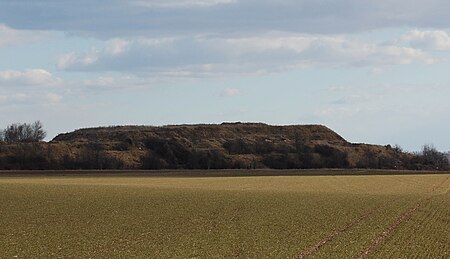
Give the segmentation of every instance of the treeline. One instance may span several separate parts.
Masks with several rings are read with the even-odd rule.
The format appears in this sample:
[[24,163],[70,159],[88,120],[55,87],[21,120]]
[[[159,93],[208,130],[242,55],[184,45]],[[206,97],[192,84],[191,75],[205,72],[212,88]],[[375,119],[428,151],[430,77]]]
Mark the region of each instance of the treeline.
[[89,143],[78,150],[76,154],[71,154],[70,150],[62,152],[58,144],[40,142],[7,144],[7,143],[0,144],[0,169],[5,170],[67,170],[96,169],[100,170],[113,169],[117,170],[126,169],[141,169],[150,170],[173,169],[255,169],[259,168],[288,169],[337,168],[395,169],[401,170],[405,169],[412,170],[449,170],[449,162],[447,157],[444,153],[437,151],[433,146],[425,146],[421,152],[411,154],[399,151],[396,156],[377,156],[373,153],[369,152],[353,165],[349,163],[347,153],[325,145],[318,145],[313,148],[305,147],[295,152],[288,152],[280,150],[268,151],[257,156],[248,154],[247,159],[240,159],[235,154],[216,149],[189,148],[169,141],[159,141],[151,140],[140,151],[134,159],[138,162],[132,167],[116,154],[136,148],[125,143],[118,144],[115,150],[105,149],[103,145],[98,143]]
[[422,151],[414,155],[411,161],[412,169],[417,170],[415,169],[422,170],[449,170],[449,157],[444,153],[438,151],[434,146],[430,145],[424,145]]
[[433,145],[427,144],[423,146],[421,151],[415,152],[407,152],[397,145],[392,148],[393,155],[389,156],[384,155],[378,156],[373,152],[369,151],[365,152],[364,156],[356,164],[355,168],[378,169],[396,169],[417,170],[446,171],[450,170],[450,166],[448,157],[445,153],[438,151]]
[[[143,169],[253,169],[260,168],[283,169],[357,168],[376,169],[419,170],[444,171],[450,170],[450,166],[447,154],[438,151],[433,145],[424,145],[421,151],[412,153],[403,151],[399,146],[393,148],[389,146],[385,147],[393,152],[389,155],[381,155],[371,150],[365,152],[363,156],[353,166],[349,161],[348,153],[335,147],[319,144],[312,147],[298,143],[294,146],[284,145],[273,145],[269,143],[254,143],[253,145],[242,140],[225,141],[225,152],[220,150],[188,149],[173,142],[168,141],[152,142],[147,146],[148,150],[145,156],[141,158]],[[255,155],[251,161],[245,161],[234,159],[235,155]]]

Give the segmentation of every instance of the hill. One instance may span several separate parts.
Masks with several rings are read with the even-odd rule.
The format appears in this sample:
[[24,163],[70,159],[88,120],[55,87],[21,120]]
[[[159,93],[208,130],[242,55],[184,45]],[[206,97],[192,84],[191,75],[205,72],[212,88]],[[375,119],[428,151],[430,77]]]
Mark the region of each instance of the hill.
[[350,143],[329,128],[321,125],[303,125],[275,126],[259,123],[223,123],[219,125],[174,125],[157,127],[151,126],[121,126],[80,129],[73,132],[58,135],[48,143],[10,144],[0,144],[0,163],[3,169],[203,169],[274,168],[278,169],[295,168],[396,168],[401,169],[405,168],[404,161],[408,159],[409,155],[387,146]]

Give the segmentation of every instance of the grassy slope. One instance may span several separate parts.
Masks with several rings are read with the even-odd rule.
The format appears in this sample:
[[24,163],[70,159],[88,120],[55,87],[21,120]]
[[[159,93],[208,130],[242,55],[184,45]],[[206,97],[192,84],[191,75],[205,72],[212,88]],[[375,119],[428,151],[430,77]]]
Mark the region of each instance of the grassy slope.
[[[313,251],[310,255],[320,257],[355,257],[372,245],[374,240],[404,212],[421,202],[419,209],[393,231],[382,243],[369,253],[378,257],[410,257],[417,254],[426,257],[444,257],[450,253],[450,241],[448,229],[450,214],[450,201],[448,191],[450,187],[450,175],[407,175],[401,176],[277,176],[243,177],[102,177],[78,176],[56,177],[0,177],[0,245],[0,254],[5,257],[47,257],[51,256],[70,257],[123,257],[127,256],[158,257],[293,257],[309,250]],[[322,240],[328,240],[317,249],[310,249]],[[353,222],[352,226],[345,230],[345,226]]]

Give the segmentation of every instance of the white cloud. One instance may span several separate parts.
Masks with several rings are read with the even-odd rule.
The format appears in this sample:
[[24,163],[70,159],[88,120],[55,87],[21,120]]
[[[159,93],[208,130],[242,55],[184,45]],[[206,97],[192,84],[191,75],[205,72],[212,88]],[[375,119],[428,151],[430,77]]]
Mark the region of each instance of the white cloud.
[[425,31],[413,30],[404,35],[400,38],[400,42],[406,43],[413,47],[428,50],[439,50],[441,51],[450,50],[450,37],[446,31],[439,30],[429,31]]
[[266,58],[268,61],[273,60],[277,60],[283,53],[285,60],[292,59],[292,63],[307,65],[317,65],[321,64],[330,65],[364,65],[368,66],[381,65],[410,64],[416,62],[430,63],[434,60],[421,50],[412,48],[393,45],[385,45],[348,39],[343,36],[333,36],[307,35],[297,35],[286,37],[264,37],[244,38],[228,40],[235,49],[245,52],[241,55],[248,57],[250,53],[256,56],[261,55],[274,54],[274,56]]
[[[167,45],[170,45],[176,41],[176,38],[141,38],[134,40],[129,40],[118,38],[106,40],[104,48],[100,49],[93,48],[85,53],[79,54],[73,53],[75,52],[66,53],[60,56],[57,61],[57,68],[62,69],[74,68],[82,70],[85,67],[95,67],[98,61],[99,62],[105,61],[105,59],[110,59],[110,61],[114,61],[114,59],[119,59],[122,57],[128,58],[126,54],[133,53],[137,55],[133,58],[138,58],[141,56],[145,57],[148,55],[145,51],[154,49],[163,48]],[[109,65],[119,66],[121,65],[113,62]],[[125,63],[122,65],[133,65],[129,63]],[[135,53],[136,51],[140,52]]]
[[232,97],[236,96],[240,94],[240,90],[239,89],[231,88],[227,88],[223,90],[221,94],[222,97]]
[[61,56],[57,63],[58,68],[69,71],[122,72],[138,75],[188,78],[218,76],[234,74],[252,74],[269,73],[310,66],[362,66],[380,69],[384,66],[418,63],[431,64],[439,59],[423,50],[394,43],[384,44],[356,40],[343,36],[330,36],[303,34],[298,35],[284,33],[284,35],[276,34],[269,34],[260,36],[225,38],[205,36],[152,39],[144,39],[126,40],[118,39],[106,42],[104,49],[94,49],[86,53],[68,53]]
[[166,83],[171,82],[171,83],[180,79],[177,79],[175,74],[169,75],[163,75],[161,74],[157,75],[153,75],[150,77],[146,77],[145,75],[140,77],[131,75],[122,75],[113,74],[106,76],[102,76],[92,79],[83,80],[81,83],[76,85],[81,85],[91,90],[100,90],[123,89],[130,89],[147,88],[152,87],[157,85],[160,86]]
[[0,24],[0,47],[3,47],[20,45],[31,42],[39,40],[45,38],[43,37],[49,34],[47,33],[42,31],[22,30],[17,30],[9,27],[3,24]]
[[94,63],[99,59],[97,51],[94,50],[90,52],[82,55],[78,55],[72,52],[73,53],[67,53],[58,58],[57,65],[58,69],[65,69],[69,67],[77,66],[77,65],[81,66],[85,66],[90,65]]
[[50,86],[54,87],[55,86],[61,86],[63,82],[60,78],[56,77],[49,72],[43,69],[30,69],[22,71],[14,70],[10,70],[0,71],[0,85],[12,85],[16,86],[25,85],[33,85]]

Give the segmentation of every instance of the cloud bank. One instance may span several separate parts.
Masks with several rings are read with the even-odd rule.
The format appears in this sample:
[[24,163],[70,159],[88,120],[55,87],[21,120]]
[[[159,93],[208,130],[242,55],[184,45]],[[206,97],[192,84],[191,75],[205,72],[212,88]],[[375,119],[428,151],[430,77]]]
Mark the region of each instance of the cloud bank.
[[[8,0],[0,2],[0,24],[0,35],[10,36],[0,38],[0,46],[31,38],[28,32],[36,30],[43,31],[55,30],[79,37],[93,37],[103,42],[103,47],[92,48],[83,52],[78,49],[60,54],[56,62],[56,68],[68,72],[91,72],[95,73],[116,72],[143,78],[194,78],[271,73],[306,67],[368,67],[378,71],[385,66],[417,64],[430,64],[448,60],[448,53],[442,54],[450,49],[450,37],[444,29],[450,27],[450,18],[445,11],[450,8],[450,2],[442,0],[416,1],[412,4],[405,0],[394,1],[386,0],[375,1],[363,0],[324,1],[308,0],[142,0],[83,0],[70,2],[50,0],[37,1],[27,0],[17,1]],[[358,32],[367,32],[394,27],[410,27],[417,28],[404,35],[381,42],[355,37]],[[87,84],[103,86],[105,82],[94,83],[91,78]],[[116,79],[110,85],[116,85],[120,80]],[[426,27],[436,28],[434,30],[420,29]]]
[[[427,48],[417,48],[414,39],[410,36],[411,32],[392,44],[380,43],[349,39],[343,36],[329,36],[304,34],[264,35],[252,37],[227,38],[209,37],[204,36],[169,38],[114,39],[106,42],[103,48],[90,50],[84,53],[66,53],[57,60],[57,67],[62,70],[69,71],[124,72],[139,75],[152,75],[178,77],[203,77],[235,74],[236,75],[262,73],[270,73],[297,68],[317,66],[342,67],[379,67],[418,63],[431,64],[443,57],[427,52]],[[435,45],[432,38],[430,44]],[[426,44],[425,38],[421,44]],[[436,47],[443,48],[443,44]],[[444,31],[443,35],[448,36]]]
[[36,1],[32,0],[6,0],[0,2],[0,22],[17,29],[55,30],[107,38],[135,36],[140,35],[155,36],[204,34],[239,35],[257,34],[270,31],[280,31],[296,33],[327,34],[351,33],[396,27],[433,28],[443,29],[450,27],[450,17],[448,13],[450,2],[446,0],[418,0],[413,2],[406,0],[393,1],[389,0],[344,0],[340,1],[330,0],[221,0],[113,0],[109,1],[97,0],[64,1],[48,0]]

